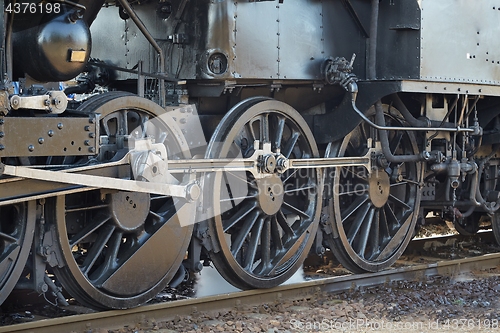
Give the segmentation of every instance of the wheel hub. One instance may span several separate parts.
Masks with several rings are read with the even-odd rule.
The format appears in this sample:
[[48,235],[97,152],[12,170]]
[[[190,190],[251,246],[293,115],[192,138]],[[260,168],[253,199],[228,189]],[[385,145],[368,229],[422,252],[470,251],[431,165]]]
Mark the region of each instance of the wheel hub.
[[283,183],[280,177],[275,175],[257,180],[258,192],[258,202],[260,207],[265,214],[269,215],[273,215],[277,213],[282,205],[283,201],[284,195]]
[[389,197],[390,191],[390,180],[388,174],[382,170],[377,169],[371,173],[369,177],[369,193],[370,199],[375,207],[379,208],[383,207],[386,203]]
[[150,195],[146,193],[130,192],[118,192],[110,195],[111,199],[109,207],[115,223],[118,228],[126,232],[132,232],[137,230],[142,227],[150,209]]

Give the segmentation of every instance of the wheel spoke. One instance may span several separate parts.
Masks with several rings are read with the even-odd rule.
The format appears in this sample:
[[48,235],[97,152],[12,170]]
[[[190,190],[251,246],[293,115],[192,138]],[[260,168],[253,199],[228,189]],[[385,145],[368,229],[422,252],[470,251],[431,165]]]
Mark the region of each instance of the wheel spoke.
[[[111,137],[114,133],[111,132],[111,130],[109,126],[109,122],[111,121],[111,118],[107,118],[109,119],[105,119],[101,126],[102,126],[106,135],[106,136]],[[112,119],[116,119],[117,118],[112,118]]]
[[261,267],[262,265],[261,271],[269,268],[271,261],[271,227],[270,218],[266,218],[264,222],[264,225],[262,229],[261,244]]
[[95,272],[90,274],[90,278],[99,286],[108,278],[117,267],[117,263],[118,253],[123,240],[123,232],[114,231],[108,241],[106,245],[106,249],[103,263],[99,267],[99,269]]
[[380,209],[376,209],[374,217],[372,223],[370,231],[369,243],[371,250],[368,256],[367,257],[369,260],[374,258],[380,251],[380,233],[381,225],[380,227],[381,222]]
[[122,110],[117,113],[118,126],[118,135],[126,135],[130,133],[129,131],[128,124],[127,120],[128,110]]
[[395,234],[384,248],[380,254],[376,259],[380,259],[392,253],[401,245],[402,241],[406,236],[409,231],[409,227],[411,224],[411,218],[407,219],[406,219],[405,223],[400,227],[396,234]]
[[0,239],[2,239],[7,242],[12,243],[16,243],[17,241],[17,239],[8,234],[0,232]]
[[83,263],[80,267],[81,270],[84,275],[88,276],[90,270],[93,266],[98,258],[102,253],[107,243],[115,230],[114,226],[109,225],[101,229],[96,240],[88,252]]
[[374,136],[368,134],[364,125],[365,124],[361,124],[359,127],[361,135],[361,138],[362,142],[367,142],[368,138],[372,138]]
[[297,168],[296,170],[295,170],[288,175],[286,177],[283,181],[283,183],[287,183],[291,177],[295,176],[297,174],[298,170]]
[[390,151],[394,154],[399,147],[404,134],[402,133],[404,132],[396,132],[394,136],[391,140],[389,144],[390,146]]
[[354,194],[360,196],[358,195],[365,194],[368,192],[369,188],[368,186],[362,186],[361,189],[358,189],[356,185],[356,189],[351,191],[343,192],[338,193],[339,196],[346,195],[350,195]]
[[375,207],[370,207],[369,211],[368,212],[363,220],[362,225],[362,227],[360,231],[359,239],[357,243],[356,251],[360,257],[365,258],[365,254],[366,248],[368,242],[374,216],[375,212]]
[[252,196],[235,197],[233,199],[233,197],[226,199],[220,199],[220,202],[232,202],[236,201],[240,202],[245,200],[248,199],[255,199],[256,196],[254,195],[250,195]]
[[371,208],[372,208],[371,203],[365,202],[361,208],[360,208],[351,224],[350,224],[348,233],[347,234],[347,240],[348,238],[350,244],[352,244],[355,238],[359,233],[359,231],[361,227],[364,222],[367,215]]
[[[366,181],[368,180],[365,174],[366,169],[362,169],[354,167],[342,167],[340,172],[342,172],[341,176],[346,177],[348,173],[349,174],[364,181]],[[346,170],[347,172],[343,171]]]
[[311,216],[292,205],[284,201],[283,204],[283,206],[290,210],[291,212],[303,217],[304,218],[308,220],[311,219]]
[[274,152],[276,152],[276,149],[280,149],[281,147],[282,141],[282,137],[284,132],[285,124],[285,117],[281,116],[277,116],[277,126],[276,126],[274,142],[273,147],[272,147]]
[[356,211],[364,204],[368,201],[369,197],[368,195],[363,195],[365,196],[360,196],[356,198],[346,210],[342,211],[341,217],[342,215],[341,221],[344,222]]
[[389,201],[390,201],[397,205],[401,207],[403,207],[407,210],[411,210],[413,208],[406,203],[400,199],[395,196],[391,194],[389,196]]
[[400,226],[400,222],[398,218],[396,217],[395,213],[392,208],[388,205],[386,205],[385,204],[384,209],[386,215],[387,221],[389,225],[390,232],[391,236],[393,232]]
[[231,218],[223,222],[223,228],[224,232],[226,232],[236,224],[244,218],[253,210],[254,210],[257,205],[258,204],[254,201],[252,202],[248,202],[235,213]]
[[[145,138],[147,134],[148,130],[148,126],[150,118],[149,116],[140,114],[142,115],[139,115],[140,119],[141,134],[141,138]],[[164,142],[161,139],[157,141],[160,142]]]
[[223,172],[229,175],[235,179],[239,181],[243,182],[249,185],[253,185],[252,184],[247,178],[241,178],[243,177],[239,174],[234,173],[234,172],[225,171]]
[[315,184],[310,184],[312,185],[308,185],[297,188],[292,189],[288,189],[284,191],[285,194],[289,194],[291,193],[303,191],[308,190],[315,189],[317,188]]
[[273,257],[277,256],[279,252],[281,252],[283,249],[282,235],[280,233],[278,220],[277,222],[277,216],[272,216],[270,221],[271,225],[271,239],[274,246],[273,247],[274,251],[273,253]]
[[293,150],[299,139],[301,133],[294,131],[291,136],[286,143],[285,147],[282,152],[282,153],[286,158],[290,158],[291,155]]
[[231,245],[231,251],[235,257],[241,249],[247,237],[252,229],[260,214],[257,210],[253,210],[253,213],[246,218],[244,220],[241,227],[238,231],[236,238]]
[[101,204],[97,205],[81,207],[67,208],[66,209],[66,214],[78,212],[83,211],[88,212],[92,210],[97,210],[105,208],[109,207],[108,206],[107,204]]
[[269,114],[266,113],[260,117],[260,131],[261,133],[260,138],[261,142],[266,143],[270,143],[270,139],[269,120]]
[[253,142],[259,138],[261,137],[259,136],[257,136],[254,129],[253,124],[256,121],[254,120],[246,124],[245,125],[246,128],[251,137],[250,138],[249,143],[253,145]]
[[149,215],[148,215],[150,219],[156,223],[161,223],[164,219],[164,217],[159,214],[158,213],[153,211],[149,211]]
[[277,212],[276,219],[279,225],[282,229],[287,237],[287,239],[289,239],[296,236],[296,235],[295,231],[291,228],[287,221],[287,219],[284,213],[281,210]]
[[228,181],[227,174],[225,173],[223,173],[225,184],[226,190],[228,195],[228,199],[221,199],[221,201],[228,201],[230,202],[232,206],[231,208],[235,208],[237,204],[236,205],[235,199],[232,192],[229,180]]
[[254,224],[252,229],[251,236],[248,248],[247,254],[244,261],[243,266],[250,271],[253,271],[253,268],[258,247],[259,247],[259,241],[261,238],[261,234],[264,221],[263,217],[258,218],[258,223]]
[[407,180],[403,180],[403,181],[395,183],[391,183],[390,185],[391,189],[393,187],[395,187],[403,185],[408,185],[409,183],[409,181]]
[[80,242],[86,237],[90,235],[94,232],[109,220],[112,217],[108,214],[98,214],[91,223],[87,224],[84,228],[72,237],[69,242],[70,243],[70,247],[72,247],[76,245]]
[[383,207],[383,208],[379,210],[380,222],[380,226],[379,231],[382,243],[383,243],[390,238],[391,234],[390,228],[388,223],[388,219],[385,211],[385,207]]

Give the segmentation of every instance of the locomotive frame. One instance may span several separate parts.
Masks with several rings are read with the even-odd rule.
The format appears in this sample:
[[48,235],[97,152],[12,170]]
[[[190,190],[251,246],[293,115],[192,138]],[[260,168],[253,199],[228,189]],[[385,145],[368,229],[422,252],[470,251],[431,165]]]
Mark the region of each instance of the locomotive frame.
[[[494,0],[473,4],[463,1],[409,0],[190,1],[185,0],[47,1],[30,0],[27,8],[44,9],[43,4],[59,3],[60,13],[13,11],[15,2],[0,2],[5,13],[0,22],[4,44],[0,65],[6,74],[0,98],[0,156],[1,160],[0,197],[0,303],[16,286],[52,294],[64,305],[60,285],[81,303],[98,309],[132,307],[142,304],[168,285],[173,286],[212,261],[225,279],[241,289],[274,287],[294,274],[310,251],[321,255],[327,246],[345,267],[355,272],[376,271],[390,267],[400,256],[428,211],[437,211],[463,233],[478,232],[478,216],[490,216],[494,235],[500,240],[497,210],[500,206],[500,189],[497,185],[500,120],[500,55],[494,46],[500,9]],[[60,83],[79,75],[73,85],[59,92]],[[472,19],[469,25],[461,24],[464,17]],[[66,97],[78,93],[80,100]]]

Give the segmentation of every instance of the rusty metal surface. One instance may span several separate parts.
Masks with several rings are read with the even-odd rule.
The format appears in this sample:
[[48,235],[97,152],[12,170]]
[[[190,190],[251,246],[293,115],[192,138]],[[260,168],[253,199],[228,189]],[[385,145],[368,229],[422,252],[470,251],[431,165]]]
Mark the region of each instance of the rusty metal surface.
[[310,281],[302,283],[286,285],[266,290],[253,290],[171,302],[144,306],[133,309],[118,311],[111,311],[52,319],[29,323],[0,327],[0,333],[7,333],[34,332],[41,333],[86,332],[92,329],[101,328],[115,328],[127,325],[133,325],[147,318],[154,318],[158,321],[170,319],[179,316],[191,315],[204,311],[238,307],[243,304],[248,305],[279,301],[283,299],[298,299],[324,292],[340,292],[354,288],[381,285],[391,281],[424,279],[429,276],[439,275],[446,276],[455,276],[467,271],[491,268],[500,264],[500,253],[495,253],[478,257],[462,259],[388,270],[376,273],[342,276]]
[[4,157],[9,156],[52,156],[91,155],[95,154],[98,135],[96,125],[89,122],[89,118],[49,117],[7,117],[2,119],[0,126],[0,147],[0,156]]

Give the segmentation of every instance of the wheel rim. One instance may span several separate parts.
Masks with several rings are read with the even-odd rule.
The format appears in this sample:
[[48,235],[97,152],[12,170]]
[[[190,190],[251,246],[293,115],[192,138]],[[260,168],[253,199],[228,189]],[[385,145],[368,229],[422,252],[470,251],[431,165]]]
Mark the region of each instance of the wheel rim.
[[0,304],[2,304],[15,286],[24,268],[31,249],[31,243],[33,239],[36,215],[34,202],[24,202],[0,207]]
[[[81,303],[94,308],[129,308],[142,304],[153,297],[166,286],[173,277],[184,259],[193,229],[194,209],[193,204],[171,197],[129,192],[93,190],[58,197],[52,203],[51,211],[55,220],[59,238],[59,244],[66,266],[54,270],[65,288]],[[145,99],[120,93],[99,96],[85,103],[78,109],[101,114],[100,135],[108,137],[107,143],[98,159],[103,162],[110,160],[122,149],[123,140],[119,140],[120,135],[132,134],[140,138],[151,137],[165,144],[169,159],[189,158],[189,151],[181,133],[173,120],[157,105]],[[186,227],[180,227],[180,219]],[[155,117],[161,115],[161,122]],[[154,118],[154,127],[150,122]]]
[[[319,218],[321,198],[321,171],[312,169],[299,172],[290,170],[282,174],[273,173],[262,179],[255,179],[251,173],[218,172],[214,174],[207,187],[214,192],[204,197],[215,208],[210,228],[212,239],[215,239],[220,250],[210,255],[217,269],[230,283],[241,289],[273,287],[287,280],[301,265],[313,241]],[[253,98],[237,105],[226,115],[217,128],[209,144],[206,158],[223,158],[250,157],[254,152],[252,143],[258,139],[261,144],[270,143],[274,154],[278,147],[282,154],[288,158],[302,158],[318,156],[317,148],[311,132],[299,113],[285,103],[261,98]]]
[[[343,265],[354,272],[379,271],[392,265],[400,256],[413,236],[414,229],[419,208],[420,192],[417,185],[421,169],[419,163],[389,163],[381,157],[372,160],[372,165],[380,165],[370,172],[363,167],[340,167],[335,169],[332,181],[333,187],[333,202],[330,206],[331,222],[334,232],[327,236],[327,240],[335,254]],[[368,138],[377,141],[377,132],[366,124],[362,123],[342,141],[340,145],[329,152],[327,156],[363,156],[367,151]],[[411,132],[397,131],[389,131],[390,148],[393,154],[403,155],[417,153],[416,142]],[[389,106],[383,106],[387,125],[402,126],[401,117],[397,116],[398,112],[392,108],[388,114]],[[367,115],[374,116],[374,110]]]
[[465,217],[456,219],[454,226],[457,232],[465,236],[471,236],[477,234],[480,228],[479,223],[480,218],[483,214],[479,212],[474,212],[469,216]]

